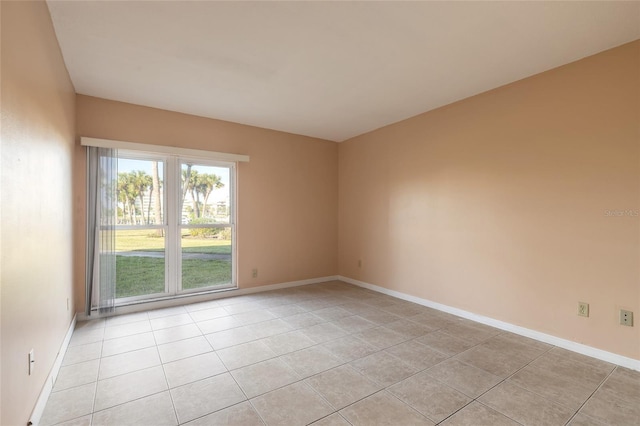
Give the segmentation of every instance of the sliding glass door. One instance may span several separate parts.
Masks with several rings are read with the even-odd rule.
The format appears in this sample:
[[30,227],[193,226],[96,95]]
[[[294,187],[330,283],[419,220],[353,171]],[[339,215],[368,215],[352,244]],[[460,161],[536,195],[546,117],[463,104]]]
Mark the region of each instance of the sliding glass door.
[[234,262],[235,208],[234,186],[235,168],[234,163],[214,162],[168,155],[155,155],[130,151],[119,151],[117,161],[118,169],[116,245],[116,304],[125,304],[145,299],[163,298],[185,293],[205,291],[235,286]]
[[182,160],[180,164],[181,186],[181,198],[179,231],[180,237],[180,279],[182,292],[223,285],[233,282],[233,261],[232,257],[233,227],[233,204],[232,168],[212,163],[205,164]]

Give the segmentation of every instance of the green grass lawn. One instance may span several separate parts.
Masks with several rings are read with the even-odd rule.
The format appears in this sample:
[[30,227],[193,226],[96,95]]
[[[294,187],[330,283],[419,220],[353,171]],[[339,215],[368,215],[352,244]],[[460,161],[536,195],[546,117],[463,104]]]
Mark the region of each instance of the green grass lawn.
[[[165,248],[165,238],[157,236],[154,230],[120,230],[116,231],[116,251],[163,251]],[[231,254],[231,241],[212,238],[196,238],[189,235],[188,231],[183,230],[182,234],[181,243],[183,252],[190,253],[225,254]]]
[[121,256],[116,256],[116,298],[136,296],[146,294],[151,294],[164,292],[165,286],[164,271],[164,258],[129,257]]
[[184,259],[182,265],[182,287],[184,290],[211,286],[216,285],[229,284],[231,281],[231,262],[222,260]]
[[[118,298],[165,292],[165,271],[163,258],[116,256],[116,297]],[[231,283],[231,262],[222,260],[185,259],[182,265],[182,286],[184,290],[226,284]]]
[[[162,293],[165,289],[165,258],[159,258],[131,256],[116,256],[116,297],[121,298],[149,294]],[[231,282],[231,262],[226,260],[210,259],[183,259],[182,264],[182,286],[183,290],[227,284]],[[154,230],[117,230],[116,235],[116,252],[149,251],[153,252],[164,251],[165,238],[156,236]],[[189,235],[185,230],[181,238],[182,251],[186,253],[231,254],[231,241],[211,238],[196,238]]]

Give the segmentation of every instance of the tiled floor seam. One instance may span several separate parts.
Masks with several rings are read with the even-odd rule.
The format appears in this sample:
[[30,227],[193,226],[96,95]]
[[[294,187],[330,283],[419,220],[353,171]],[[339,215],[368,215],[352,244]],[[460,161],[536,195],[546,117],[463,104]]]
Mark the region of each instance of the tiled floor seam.
[[[99,413],[127,404],[146,398],[163,393],[164,392],[169,392],[169,388],[164,390],[160,391],[132,399],[107,407],[101,409],[96,411],[91,412],[92,417],[94,414]],[[81,416],[79,417],[83,417],[85,416]]]
[[166,392],[168,392],[171,402],[174,414],[176,421],[177,425],[179,421],[176,408],[174,400],[173,395],[171,392],[171,388],[167,377],[164,365],[165,365],[160,357],[157,340],[156,339],[155,334],[152,333],[156,345],[155,347],[161,362],[160,365],[162,368],[163,373],[167,387]]
[[[475,398],[460,391],[462,393],[472,400],[452,413],[444,419],[436,424],[440,424],[444,422],[448,419],[474,402],[476,402],[495,411],[519,424],[522,424],[506,414],[492,408],[488,406],[479,400],[482,396],[504,383],[510,378],[526,367],[541,356],[542,356],[554,347],[553,346],[548,349],[517,370],[476,397]],[[455,355],[451,356],[446,359],[452,359],[456,356],[484,343],[487,339],[472,347]],[[476,367],[461,360],[457,361],[471,367],[477,368],[490,374],[493,374],[483,369]],[[437,379],[435,380],[445,385],[450,387],[448,384]],[[421,371],[426,371],[430,368]],[[532,392],[527,389],[524,390]],[[537,395],[542,397],[541,395],[535,394]],[[492,337],[499,336],[497,335]]]
[[[472,400],[464,406],[452,413],[440,422],[436,424],[444,423],[448,419],[474,402],[476,402],[490,409],[495,411],[519,424],[522,424],[514,419],[513,419],[506,414],[492,408],[480,401],[481,397],[495,388],[506,382],[510,378],[529,365],[534,361],[551,350],[555,346],[552,346],[546,350],[523,366],[482,393],[475,398],[465,394],[466,396],[471,398]],[[477,368],[490,374],[493,374],[481,368],[473,366],[459,359],[458,361],[468,366]],[[490,339],[487,339],[474,346],[459,353],[463,353],[480,345]],[[527,389],[524,389],[546,399],[549,399]],[[448,386],[450,385],[437,379],[434,379]],[[451,359],[460,354],[457,354],[446,359]],[[496,337],[503,334],[507,334],[504,332],[492,337]]]
[[[236,378],[226,366],[225,364],[225,368],[227,368],[227,374],[229,374],[234,381],[236,385],[240,390],[243,394],[245,398],[245,401],[249,401],[250,399],[247,395],[245,391],[240,384],[236,379]],[[224,361],[221,360],[223,363],[224,365]],[[225,373],[220,373],[223,374]]]
[[100,369],[102,362],[103,357],[102,356],[104,349],[104,340],[103,338],[100,352],[100,356],[98,366],[98,373],[96,377],[95,388],[92,407],[91,412],[91,414],[92,418],[95,411],[96,403],[98,391],[98,381]]
[[[582,409],[591,399],[595,394],[604,384],[609,378],[616,370],[619,367],[615,366],[600,383],[596,388],[589,396],[580,406],[572,416],[567,422],[566,424],[568,424],[575,418],[577,414],[579,414]],[[591,418],[590,416],[587,417]]]
[[253,404],[251,400],[252,399],[248,399],[247,401],[255,412],[256,412],[259,417],[263,423],[264,425],[268,425],[264,418],[263,417]]
[[[336,410],[334,406],[319,392],[309,384],[303,381],[307,379],[303,379],[299,381],[301,382],[305,385],[319,397],[325,402],[327,403],[329,407],[333,408],[334,411],[333,411],[326,416],[325,417],[329,416],[335,413],[338,413],[339,410]],[[312,423],[316,422],[321,419],[316,419],[311,422]]]
[[[388,395],[398,400],[420,415],[432,421],[429,417],[421,413],[417,410],[391,393],[386,391],[391,387],[405,380],[407,380],[429,369],[425,368],[395,383],[391,384],[376,391],[340,408],[324,417],[327,417],[335,413],[340,414],[339,411],[343,410],[377,393],[384,392]],[[352,361],[347,361],[343,363],[329,369],[317,373],[311,376],[302,379],[296,382],[290,383],[291,384],[296,383],[300,381],[304,381],[310,378],[324,373],[327,371],[337,368],[345,366],[349,366]],[[335,409],[331,403],[327,400],[317,391],[311,386],[308,386],[315,392],[332,407]],[[385,348],[366,356],[371,356],[384,351],[389,348]],[[392,354],[389,354],[397,359],[401,362],[404,363],[400,358]],[[346,418],[345,420],[350,424],[351,424]],[[279,388],[281,388],[289,385],[285,385]],[[320,346],[321,344],[315,345]],[[314,421],[321,420],[318,419]],[[340,417],[344,418],[343,416]]]
[[[375,395],[376,393],[383,392],[388,396],[393,398],[399,401],[413,411],[418,415],[425,418],[435,424],[435,423],[437,423],[432,420],[427,415],[423,414],[415,408],[410,405],[387,390],[390,386],[389,386],[371,395]],[[349,404],[352,405],[354,404]]]
[[[87,414],[76,417],[71,419],[56,423],[50,426],[57,426],[65,423],[72,422],[76,420],[80,419],[87,416],[91,416],[91,420],[93,416],[93,413],[89,414]],[[90,419],[90,425],[91,423],[92,419],[91,421]]]
[[165,376],[165,380],[167,381],[167,391],[169,394],[175,418],[176,418],[176,422],[178,425],[178,417],[175,402],[173,396],[172,392],[171,394],[171,389],[169,386],[168,381],[166,376],[166,372],[164,370],[164,366],[163,368],[163,372]]
[[[598,385],[595,389],[580,406],[577,410],[572,417],[573,418],[580,410],[591,398],[601,387],[615,370],[615,367]],[[513,385],[532,393],[554,403],[560,405],[569,409],[573,409],[563,404],[550,399],[549,398],[534,391],[526,388],[516,383],[512,383]],[[505,381],[526,367],[526,366],[521,369],[517,371],[505,379]],[[574,383],[580,383],[569,377],[565,379]]]
[[[458,389],[452,388],[453,389],[461,393],[471,399],[468,403],[456,410],[452,413],[440,421],[438,422],[433,421],[432,419],[425,415],[423,415],[433,422],[437,425],[441,424],[451,417],[455,415],[458,412],[462,410],[474,402],[476,402],[481,403],[481,402],[477,400],[478,399],[465,394],[461,391],[456,390]],[[412,375],[407,377],[396,383],[390,385],[382,389],[383,390],[385,391],[399,383],[402,383],[403,381],[411,379],[413,377],[423,373],[429,370],[432,367],[428,367],[426,368],[421,370]],[[451,388],[451,386],[445,382],[442,381],[436,378],[432,379],[446,386]],[[503,382],[500,382],[493,387],[488,390],[487,391],[487,392],[497,386]],[[455,355],[453,356],[449,356],[446,360],[452,359]],[[464,361],[458,361],[460,362],[470,366],[469,364],[462,362]],[[509,417],[504,414],[500,412],[500,414],[504,415],[505,417]],[[480,396],[484,395],[484,393],[478,396],[479,399],[481,397]],[[408,404],[401,400],[401,401],[407,405],[410,405]],[[391,395],[396,396],[390,393],[390,395]],[[441,361],[444,362],[445,360]],[[395,397],[398,399],[400,398]]]
[[[484,392],[477,396],[474,400],[475,401],[495,411],[521,425],[521,423],[502,412],[483,403],[480,398],[492,390],[506,382],[512,377],[538,359],[546,354],[556,346],[552,346],[534,358],[522,367],[518,369],[495,385],[491,387]],[[561,405],[562,407],[569,408],[535,392],[521,386],[516,383],[511,383],[511,384],[540,397],[555,404]],[[579,411],[582,407],[576,410],[566,424],[568,424]],[[463,361],[458,361],[468,365],[471,365]],[[582,404],[585,404],[591,396]],[[598,387],[599,388],[604,382],[604,380]],[[487,371],[482,369],[480,370]]]
[[134,336],[151,332],[152,334],[153,332],[153,330],[148,330],[150,331],[145,331],[137,333],[128,334],[128,335],[114,337],[108,338],[103,338],[102,342],[109,341],[121,338]]
[[340,416],[340,418],[347,422],[347,423],[351,425],[351,423],[343,417],[342,417],[338,411],[335,411],[331,413],[318,419],[311,423],[311,426],[316,423],[321,421],[335,414],[336,415]]
[[474,399],[474,402],[480,404],[488,409],[495,411],[505,417],[520,425],[526,426],[524,424],[514,419],[508,415],[491,407],[483,402],[478,400],[479,399]]
[[450,418],[467,407],[471,404],[475,402],[479,402],[475,399],[471,399],[468,403],[461,407],[456,410],[440,421],[435,423],[438,425],[442,424]]
[[[544,355],[554,348],[554,346],[552,346],[543,352],[509,375],[496,384],[480,394],[474,399],[478,399],[487,393],[504,383],[519,372],[528,366],[536,360]],[[462,360],[457,360],[466,365],[477,368],[490,374],[494,374],[479,367],[476,367]],[[547,400],[549,399],[545,397],[520,386],[513,384],[529,392],[531,392]],[[460,353],[467,352],[464,351]],[[471,350],[472,348],[467,349]]]

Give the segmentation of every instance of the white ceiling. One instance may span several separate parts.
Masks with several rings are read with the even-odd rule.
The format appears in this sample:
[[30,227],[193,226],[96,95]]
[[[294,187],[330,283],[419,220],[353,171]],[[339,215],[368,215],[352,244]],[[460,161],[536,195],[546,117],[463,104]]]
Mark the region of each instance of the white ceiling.
[[146,1],[142,2],[48,1],[49,8],[68,70],[78,93],[339,141],[640,38],[640,2],[226,2]]

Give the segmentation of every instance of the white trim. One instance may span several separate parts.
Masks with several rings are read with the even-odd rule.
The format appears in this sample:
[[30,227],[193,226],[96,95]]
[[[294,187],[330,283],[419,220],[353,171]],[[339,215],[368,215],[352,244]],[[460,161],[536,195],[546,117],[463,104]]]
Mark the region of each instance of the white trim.
[[83,313],[78,313],[78,321],[85,321],[117,315],[126,314],[189,304],[194,303],[208,301],[223,298],[232,297],[256,293],[287,288],[339,280],[339,276],[327,276],[315,278],[246,288],[230,288],[222,290],[205,293],[195,294],[184,294],[171,297],[164,300],[148,301],[139,304],[116,307],[115,311],[106,315],[101,315],[97,314],[89,316]]
[[165,223],[167,226],[165,237],[165,296],[169,295],[175,297],[177,293],[178,280],[182,281],[181,270],[182,257],[181,254],[181,239],[179,225],[182,221],[181,198],[179,194],[181,193],[181,177],[180,158],[175,156],[170,156],[166,162],[164,187],[165,203]]
[[40,421],[48,400],[51,393],[59,372],[71,338],[73,334],[77,320],[78,314],[74,315],[53,365],[37,400],[28,423],[28,425],[32,425],[37,426]]
[[156,145],[121,141],[103,139],[87,137],[81,137],[81,146],[91,146],[105,148],[140,151],[150,153],[161,153],[182,156],[190,156],[200,158],[205,158],[215,160],[238,162],[249,162],[250,158],[248,155],[236,154],[184,148],[169,146]]
[[[177,192],[172,195],[170,187],[167,193],[173,201],[179,200],[181,191],[179,181],[182,174],[182,165],[187,165],[224,168],[228,170],[229,186],[229,220],[225,223],[195,225],[188,223],[182,223],[182,212],[179,201],[175,206],[174,212],[177,216],[175,220],[169,220],[169,233],[175,241],[167,242],[167,247],[171,247],[174,263],[169,265],[175,274],[168,274],[170,281],[176,283],[176,288],[173,289],[173,294],[185,294],[203,292],[199,289],[183,289],[182,272],[183,263],[181,255],[181,245],[180,236],[183,229],[211,227],[229,228],[231,233],[231,282],[228,283],[230,288],[237,288],[237,210],[237,163],[228,163],[222,164],[206,159],[195,159],[191,160],[184,157],[177,157],[175,166],[176,186],[172,189]],[[168,291],[172,293],[171,284]]]
[[634,359],[555,336],[544,333],[474,313],[407,294],[343,276],[338,276],[339,280],[384,294],[415,303],[494,327],[530,338],[578,353],[598,359],[635,370],[640,372],[640,360]]

